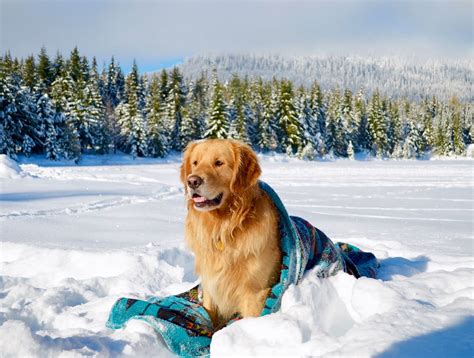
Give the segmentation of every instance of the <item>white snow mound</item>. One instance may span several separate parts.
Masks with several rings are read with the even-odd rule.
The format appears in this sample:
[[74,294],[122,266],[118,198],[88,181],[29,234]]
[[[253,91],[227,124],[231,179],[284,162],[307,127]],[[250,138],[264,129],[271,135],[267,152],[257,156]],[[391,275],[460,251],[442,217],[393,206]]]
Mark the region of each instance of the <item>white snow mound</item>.
[[0,154],[0,178],[3,179],[10,179],[22,177],[22,170],[16,161],[15,161],[4,154]]
[[[211,357],[245,356],[260,357],[443,357],[474,357],[473,327],[474,323],[473,191],[472,160],[345,160],[310,162],[276,156],[259,155],[264,179],[275,189],[290,213],[304,218],[322,230],[334,241],[347,242],[375,254],[381,265],[376,279],[356,278],[341,272],[327,279],[320,279],[310,270],[299,285],[289,287],[284,294],[280,311],[264,317],[243,319],[214,334],[211,346]],[[173,295],[186,291],[197,284],[193,256],[183,241],[186,204],[179,177],[180,161],[177,156],[163,159],[140,158],[136,160],[121,155],[93,156],[85,155],[78,166],[67,161],[53,162],[33,157],[21,159],[21,168],[6,156],[0,156],[1,173],[35,180],[0,180],[0,357],[168,357],[172,356],[157,333],[142,321],[133,320],[122,330],[107,329],[105,323],[114,301],[122,296],[143,299]]]

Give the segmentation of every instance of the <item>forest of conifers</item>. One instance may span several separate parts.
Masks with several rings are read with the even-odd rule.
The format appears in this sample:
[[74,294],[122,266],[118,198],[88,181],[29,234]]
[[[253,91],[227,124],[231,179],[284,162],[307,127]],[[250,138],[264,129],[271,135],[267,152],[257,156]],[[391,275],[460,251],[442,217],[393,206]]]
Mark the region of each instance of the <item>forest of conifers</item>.
[[454,96],[448,99],[439,99],[434,96],[427,96],[421,101],[410,100],[375,91],[368,93],[341,88],[323,89],[318,85],[318,78],[311,79],[311,86],[295,86],[291,80],[280,78],[276,72],[273,80],[234,75],[225,82],[220,81],[218,72],[185,78],[178,67],[152,74],[140,74],[136,62],[126,76],[114,58],[99,70],[95,57],[90,61],[75,48],[66,59],[60,54],[52,58],[43,47],[38,55],[19,59],[7,53],[0,57],[0,151],[14,158],[18,155],[44,154],[48,159],[57,160],[63,158],[79,161],[82,153],[107,153],[119,151],[135,156],[152,157],[163,157],[173,150],[181,152],[190,141],[203,138],[232,138],[244,141],[260,152],[275,151],[310,160],[329,157],[354,157],[358,152],[383,158],[419,158],[431,155],[447,156],[464,154],[474,135],[472,102],[463,103]]

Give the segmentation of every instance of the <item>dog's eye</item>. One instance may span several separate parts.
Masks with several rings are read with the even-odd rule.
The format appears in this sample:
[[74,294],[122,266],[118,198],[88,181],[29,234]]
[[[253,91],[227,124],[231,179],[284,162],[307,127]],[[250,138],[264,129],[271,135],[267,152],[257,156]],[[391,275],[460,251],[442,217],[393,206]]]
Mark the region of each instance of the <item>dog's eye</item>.
[[196,166],[198,163],[196,160],[191,164],[194,166]]
[[219,167],[223,165],[225,163],[221,162],[223,161],[217,160],[215,161],[215,165]]

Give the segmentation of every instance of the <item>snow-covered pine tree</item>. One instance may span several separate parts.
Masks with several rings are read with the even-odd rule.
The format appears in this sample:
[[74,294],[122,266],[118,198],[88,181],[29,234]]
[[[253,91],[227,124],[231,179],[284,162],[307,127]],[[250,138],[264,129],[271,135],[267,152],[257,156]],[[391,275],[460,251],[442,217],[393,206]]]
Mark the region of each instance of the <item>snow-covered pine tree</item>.
[[272,81],[268,86],[269,99],[268,106],[266,106],[267,115],[269,116],[269,133],[271,134],[270,141],[270,150],[281,151],[283,145],[279,140],[281,127],[279,121],[279,109],[281,93],[280,87],[280,82],[274,77]]
[[37,103],[37,110],[36,114],[38,122],[40,122],[44,128],[43,133],[43,149],[47,159],[54,160],[60,159],[62,155],[62,149],[60,145],[60,139],[59,141],[57,122],[62,119],[56,111],[48,95],[46,93],[39,96]]
[[326,121],[327,125],[326,130],[326,148],[329,153],[332,153],[337,156],[347,157],[347,153],[348,139],[343,120],[342,109],[342,98],[339,88],[330,93],[329,98],[328,108],[326,116]]
[[386,119],[387,127],[387,153],[391,155],[394,152],[395,148],[400,141],[400,136],[401,124],[399,112],[399,106],[397,102],[393,101],[387,101],[387,108],[385,112],[387,120]]
[[108,135],[106,118],[105,114],[105,110],[100,93],[100,80],[97,68],[97,63],[94,56],[88,78],[89,78],[85,87],[85,96],[84,100],[86,119],[90,127],[91,139],[91,143],[97,152],[102,153],[108,153],[110,139]]
[[[65,63],[62,54],[58,51],[54,60],[50,65],[50,69],[51,75],[52,80],[50,85],[51,87],[52,83],[56,80],[57,76],[58,78],[65,69]],[[38,74],[39,72],[39,64],[38,66]],[[42,87],[40,83],[39,87]],[[50,91],[50,88],[48,88],[48,91]],[[41,81],[39,82],[45,82],[43,81],[39,80]],[[46,64],[45,67],[47,66]]]
[[44,89],[48,92],[55,78],[54,67],[46,51],[45,47],[42,47],[39,54],[38,59],[37,73],[39,84],[38,82],[37,87]]
[[14,158],[16,158],[21,149],[20,142],[22,135],[22,123],[17,120],[18,106],[18,94],[20,90],[19,83],[13,79],[14,74],[12,74],[7,66],[3,66],[0,70],[0,152]]
[[463,135],[463,129],[461,117],[461,111],[460,104],[457,98],[453,97],[450,101],[450,105],[452,109],[452,124],[450,133],[449,133],[451,138],[453,154],[458,155],[462,155],[465,151],[465,147]]
[[348,89],[344,89],[343,96],[341,104],[341,110],[342,122],[345,134],[347,145],[351,142],[357,144],[357,124],[353,116],[354,109],[353,107],[354,97],[352,91]]
[[466,146],[467,146],[473,143],[474,139],[474,108],[469,104],[464,104],[464,105],[461,112],[461,120],[463,131],[463,139]]
[[26,58],[23,64],[22,69],[22,75],[23,83],[31,92],[35,92],[36,88],[38,81],[34,56],[31,55]]
[[446,117],[451,115],[450,110],[447,104],[445,103],[438,109],[434,119],[434,123],[433,128],[434,132],[433,145],[433,149],[434,153],[440,156],[445,156],[449,154],[448,140],[447,127],[447,122],[450,120]]
[[366,102],[364,96],[364,92],[361,88],[354,97],[353,102],[352,110],[351,114],[353,123],[356,125],[356,131],[353,142],[354,152],[357,152],[371,149],[370,140],[368,130],[368,125],[366,111]]
[[282,80],[280,84],[280,100],[278,106],[277,115],[279,126],[279,130],[278,134],[281,150],[289,154],[301,153],[303,146],[303,132],[300,124],[298,120],[294,95],[291,81]]
[[124,95],[124,91],[125,83],[124,77],[119,65],[115,63],[115,59],[116,58],[112,57],[107,70],[103,77],[104,86],[103,99],[106,107],[110,108],[109,112],[113,112],[113,109],[119,104],[122,99]]
[[368,130],[372,146],[372,150],[373,154],[379,157],[384,157],[387,153],[387,148],[388,144],[387,137],[387,126],[385,114],[383,108],[383,102],[378,91],[373,94],[369,103],[368,110]]
[[147,155],[147,141],[146,134],[147,132],[145,120],[143,113],[143,108],[139,105],[145,100],[140,97],[144,94],[141,89],[140,79],[136,62],[134,61],[130,74],[126,77],[125,86],[126,101],[119,104],[116,109],[116,117],[120,124],[121,130],[122,140],[120,144],[123,150],[135,157]]
[[90,68],[88,59],[84,56],[82,56],[80,62],[81,70],[82,74],[82,78],[85,83],[87,83],[89,80]]
[[184,143],[189,143],[190,141],[203,138],[205,128],[206,112],[205,113],[207,100],[206,97],[207,82],[205,77],[202,75],[196,82],[191,82],[189,85],[189,89],[186,101],[187,105],[183,110],[183,119],[181,129],[181,137]]
[[230,97],[229,110],[229,119],[230,125],[229,134],[229,138],[235,139],[246,143],[251,144],[248,128],[249,117],[247,119],[248,112],[246,112],[247,102],[246,93],[246,88],[238,76],[234,75],[231,79],[228,88]]
[[81,152],[81,143],[78,130],[78,119],[76,116],[75,107],[77,104],[74,97],[75,93],[75,85],[71,77],[67,68],[63,67],[62,71],[51,85],[51,98],[55,108],[56,112],[64,113],[60,120],[56,122],[60,124],[60,136],[59,141],[65,158],[78,162],[80,160]]
[[164,125],[161,96],[160,95],[159,80],[157,76],[152,76],[146,98],[146,104],[145,111],[147,119],[148,139],[148,151],[150,156],[155,157],[164,157],[169,151],[168,139],[166,135],[167,130]]
[[204,133],[206,129],[206,119],[207,113],[206,113],[209,101],[208,96],[208,89],[209,85],[207,79],[207,75],[203,73],[196,81],[191,84],[187,102],[189,105],[189,115],[192,121],[191,131],[192,133],[192,139],[200,139],[204,137]]
[[260,77],[254,84],[253,88],[254,98],[253,107],[255,115],[256,128],[255,137],[255,146],[263,151],[267,151],[270,149],[271,135],[272,137],[270,122],[271,118],[270,113],[270,98],[271,89],[268,85],[264,85],[263,81]]
[[297,104],[298,118],[301,127],[303,131],[303,136],[304,144],[305,148],[309,142],[313,151],[317,146],[317,127],[316,116],[313,112],[311,97],[308,95],[303,87],[300,87],[297,94]]
[[164,69],[163,69],[160,74],[160,96],[162,103],[166,103],[166,99],[168,98],[169,88],[168,77],[168,72]]
[[406,158],[417,158],[421,157],[423,153],[424,139],[422,133],[422,129],[421,124],[417,123],[409,122],[408,125],[408,135],[404,142],[403,149],[403,156]]
[[164,108],[166,116],[166,123],[169,127],[171,131],[171,139],[170,144],[171,148],[180,151],[187,145],[187,139],[183,138],[181,129],[183,117],[183,110],[186,104],[186,99],[187,91],[182,76],[177,67],[174,67],[170,75],[169,90],[166,100],[166,107]]
[[438,102],[435,96],[432,96],[431,99],[427,98],[424,99],[421,106],[422,107],[421,122],[422,127],[423,131],[423,135],[427,146],[426,150],[431,150],[434,144],[434,133],[433,124],[436,114],[438,106]]
[[21,75],[21,68],[18,62],[12,61],[10,66],[3,66],[0,70],[0,152],[15,158],[17,153],[21,153],[28,156],[35,151],[39,152],[41,149],[41,135],[36,116],[36,102],[34,96],[27,87],[23,86]]
[[314,82],[311,87],[310,97],[311,99],[311,109],[314,116],[315,126],[315,149],[318,157],[323,157],[326,153],[326,106],[324,100],[324,96],[318,83]]
[[297,96],[297,106],[298,118],[301,127],[303,131],[303,140],[304,144],[303,148],[299,154],[300,158],[308,160],[314,160],[317,156],[316,148],[318,143],[317,130],[317,126],[316,117],[313,111],[310,95],[307,94],[303,86],[298,89]]
[[248,144],[251,146],[255,146],[256,142],[256,136],[257,126],[254,108],[254,103],[253,105],[255,95],[252,91],[252,84],[247,76],[242,80],[243,102],[243,116],[245,129],[248,137]]
[[224,99],[223,89],[221,84],[218,78],[216,73],[214,73],[212,85],[212,95],[209,107],[209,111],[206,129],[204,136],[206,138],[227,138],[229,129],[228,109]]

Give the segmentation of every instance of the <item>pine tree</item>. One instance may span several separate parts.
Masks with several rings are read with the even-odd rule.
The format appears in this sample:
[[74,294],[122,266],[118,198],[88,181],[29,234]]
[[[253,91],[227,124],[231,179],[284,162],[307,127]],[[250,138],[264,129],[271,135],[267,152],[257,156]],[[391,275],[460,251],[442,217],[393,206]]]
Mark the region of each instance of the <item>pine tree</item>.
[[303,131],[303,137],[305,146],[310,142],[313,149],[317,146],[317,124],[316,117],[313,111],[311,99],[306,93],[303,87],[299,87],[297,103],[298,120]]
[[460,104],[457,98],[453,97],[450,101],[451,106],[453,111],[452,122],[451,138],[453,151],[455,155],[462,155],[465,151],[465,146],[463,136],[463,130],[461,118],[460,108]]
[[344,126],[344,121],[342,111],[342,100],[339,88],[330,93],[327,115],[327,126],[326,130],[327,134],[326,139],[326,147],[329,152],[337,156],[347,157],[348,138],[346,130]]
[[438,102],[435,96],[433,96],[430,101],[427,97],[423,102],[422,107],[421,122],[423,131],[423,135],[427,146],[426,150],[431,150],[434,144],[434,133],[433,124],[436,114],[438,106]]
[[397,145],[400,141],[400,136],[401,124],[398,103],[394,102],[388,102],[388,106],[386,114],[387,118],[387,150],[389,154],[393,153]]
[[255,96],[254,109],[256,125],[255,146],[264,152],[276,148],[276,135],[273,129],[272,122],[271,99],[272,90],[270,85],[264,84],[261,78],[259,78],[254,89]]
[[37,86],[38,81],[36,69],[35,60],[33,56],[28,56],[25,61],[22,70],[22,76],[24,85],[32,92],[34,91],[36,86]]
[[78,119],[75,115],[74,107],[76,106],[74,95],[74,83],[66,67],[64,67],[62,71],[52,84],[51,89],[51,96],[56,112],[62,113],[62,115],[58,117],[57,123],[60,123],[60,133],[59,144],[65,158],[71,160],[79,161],[81,156],[81,143],[78,128]]
[[53,62],[50,67],[51,67],[51,79],[52,77],[51,85],[65,70],[65,63],[62,55],[58,52]]
[[474,137],[474,114],[473,107],[469,104],[465,104],[462,109],[461,116],[461,120],[463,131],[462,129],[463,135],[463,140],[466,146],[467,146],[473,143]]
[[15,158],[19,152],[27,156],[35,151],[39,152],[41,149],[41,136],[36,115],[36,103],[33,95],[28,88],[22,86],[21,75],[21,69],[19,65],[13,62],[11,67],[5,67],[1,69],[0,82],[0,152]]
[[103,91],[104,102],[106,106],[109,106],[109,112],[112,112],[115,107],[119,104],[123,97],[124,93],[124,77],[120,67],[116,65],[114,57],[112,57],[108,67],[108,70],[103,79],[104,85],[104,93]]
[[162,103],[165,103],[167,98],[168,98],[169,89],[168,78],[168,74],[166,70],[162,70],[160,76],[160,96]]
[[59,140],[58,131],[58,122],[62,119],[55,110],[51,101],[47,94],[44,94],[39,96],[37,103],[37,111],[36,115],[38,120],[44,127],[44,152],[47,159],[56,160],[60,159],[62,155],[62,151]]
[[70,75],[72,79],[76,84],[79,83],[85,83],[84,72],[84,65],[83,63],[77,47],[75,47],[71,52],[67,65]]
[[449,108],[447,104],[444,104],[437,112],[434,121],[434,137],[433,148],[436,155],[445,156],[449,154],[448,142],[447,129],[448,116],[451,117],[452,115]]
[[131,72],[127,77],[125,83],[125,93],[126,101],[118,105],[116,109],[116,116],[120,124],[121,130],[122,140],[120,145],[125,152],[130,153],[134,157],[147,155],[147,140],[146,135],[147,131],[145,119],[141,105],[144,101],[142,88],[138,71],[138,66],[134,60]]
[[46,50],[43,46],[38,57],[38,61],[37,72],[39,82],[38,87],[47,89],[48,91],[54,80],[53,66],[52,65]]
[[424,139],[422,135],[422,129],[421,124],[409,123],[408,125],[409,131],[408,135],[405,141],[403,148],[403,154],[405,158],[417,158],[421,157],[423,153]]
[[187,145],[188,138],[183,137],[181,128],[183,119],[183,110],[186,104],[186,95],[187,93],[182,76],[177,67],[174,67],[171,73],[168,95],[166,99],[166,106],[165,110],[166,116],[166,123],[171,132],[171,140],[170,144],[172,149],[180,151]]
[[205,77],[203,75],[195,82],[191,82],[189,86],[190,89],[186,101],[188,105],[183,110],[183,117],[181,129],[181,137],[184,143],[189,143],[190,141],[203,138],[205,128],[206,112],[206,93],[207,83]]
[[8,67],[4,66],[2,69],[2,74],[0,77],[0,152],[14,158],[20,150],[19,142],[21,138],[22,127],[21,123],[16,119],[19,105],[17,95],[20,89],[18,84],[13,79],[11,73],[5,73]]
[[162,105],[159,86],[159,80],[157,76],[153,76],[151,80],[146,99],[146,105],[145,110],[148,123],[148,151],[150,156],[155,157],[164,157],[169,151],[169,146],[166,134],[165,134],[167,130],[164,125],[163,112],[161,108]]
[[383,109],[383,105],[378,90],[372,96],[371,100],[369,104],[368,113],[368,130],[370,137],[372,148],[373,153],[380,157],[387,155],[387,127],[385,115]]
[[85,89],[85,97],[84,101],[85,105],[85,114],[90,127],[91,137],[91,145],[100,153],[107,153],[110,141],[107,131],[107,124],[105,114],[105,109],[103,104],[99,86],[100,80],[97,68],[97,63],[94,56],[91,69]]
[[341,106],[342,126],[345,133],[345,140],[348,146],[349,142],[357,142],[358,127],[354,117],[354,111],[353,104],[354,100],[353,97],[353,93],[348,89],[344,90]]
[[212,85],[212,97],[210,102],[208,118],[207,124],[207,128],[205,134],[204,133],[205,138],[227,138],[229,129],[228,117],[228,113],[226,104],[224,100],[223,90],[222,86],[217,77],[215,73]]
[[368,131],[368,125],[365,102],[363,89],[361,89],[354,98],[353,109],[351,114],[352,120],[356,127],[356,131],[353,135],[354,141],[353,139],[354,152],[362,151],[366,150],[370,150],[371,146],[370,143],[370,139]]
[[319,157],[323,157],[326,153],[326,109],[324,101],[324,97],[322,92],[318,83],[314,82],[311,88],[311,109],[315,119],[315,139],[314,143],[316,152]]
[[280,87],[280,101],[278,105],[277,115],[279,126],[279,142],[281,146],[281,150],[287,153],[295,154],[299,152],[303,149],[303,135],[301,127],[297,117],[296,107],[294,100],[294,96],[291,82],[287,81],[282,81]]
[[248,128],[248,125],[250,121],[250,116],[247,110],[247,105],[246,90],[244,85],[238,76],[234,75],[231,80],[229,86],[230,97],[229,112],[229,123],[230,121],[229,137],[246,143],[251,144]]

